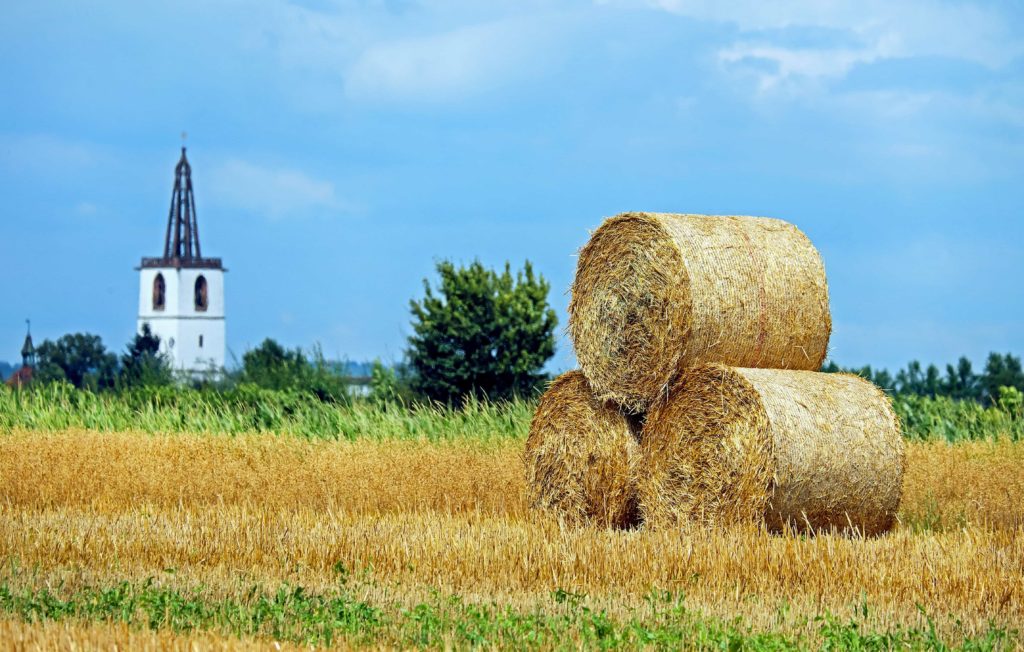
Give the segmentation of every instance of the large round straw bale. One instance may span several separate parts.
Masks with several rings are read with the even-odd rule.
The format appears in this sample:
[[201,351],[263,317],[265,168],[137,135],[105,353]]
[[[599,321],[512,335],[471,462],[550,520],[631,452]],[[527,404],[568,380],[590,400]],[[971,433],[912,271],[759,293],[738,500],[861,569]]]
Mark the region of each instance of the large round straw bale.
[[634,412],[644,411],[655,398],[665,395],[675,375],[695,364],[717,362],[742,367],[817,370],[824,360],[831,329],[827,284],[821,257],[806,236],[792,224],[770,218],[644,213],[625,213],[604,221],[580,252],[569,308],[569,328],[579,363],[599,398],[613,401]]
[[542,396],[532,422],[526,444],[525,459],[528,498],[531,505],[549,512],[574,525],[592,524],[602,527],[630,527],[636,525],[638,516],[634,480],[639,452],[637,437],[639,425],[612,406],[601,402],[594,397],[587,381],[580,371],[571,371],[558,377]]
[[803,531],[857,528],[862,534],[876,534],[891,529],[900,502],[906,451],[898,420],[887,396],[871,383],[853,375],[784,370],[734,368],[716,364],[697,366],[682,375],[670,396],[649,414],[642,433],[642,472],[638,478],[638,497],[644,521],[655,526],[715,525],[742,522],[763,522],[774,532],[790,527]]

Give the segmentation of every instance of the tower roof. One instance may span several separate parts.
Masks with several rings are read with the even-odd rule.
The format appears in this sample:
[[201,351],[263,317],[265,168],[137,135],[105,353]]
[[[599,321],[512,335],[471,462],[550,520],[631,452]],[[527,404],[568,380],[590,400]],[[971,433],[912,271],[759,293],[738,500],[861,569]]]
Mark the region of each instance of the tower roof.
[[34,355],[34,347],[31,335],[29,332],[26,336],[21,353],[22,357],[26,359]]
[[175,177],[167,225],[163,254],[162,258],[142,258],[142,267],[192,267],[221,268],[221,260],[217,258],[203,258],[201,251],[196,210],[191,177],[191,167],[186,156],[186,149],[183,145],[181,149],[181,157],[175,168]]
[[23,368],[31,368],[35,363],[35,351],[30,329],[31,327],[30,320],[26,319],[27,331],[21,353],[23,360]]
[[191,177],[191,167],[186,156],[186,149],[183,145],[181,149],[181,157],[175,168],[175,178],[168,220],[164,251],[164,258],[179,258],[184,260],[201,257],[199,234]]

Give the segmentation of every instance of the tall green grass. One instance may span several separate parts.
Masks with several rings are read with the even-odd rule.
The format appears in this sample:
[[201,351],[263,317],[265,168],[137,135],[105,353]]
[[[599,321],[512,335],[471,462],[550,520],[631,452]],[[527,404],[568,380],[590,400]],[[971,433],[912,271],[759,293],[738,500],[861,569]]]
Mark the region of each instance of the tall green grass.
[[443,406],[406,406],[398,403],[382,404],[361,400],[344,403],[325,403],[313,395],[290,391],[275,391],[246,386],[224,391],[165,388],[99,393],[77,389],[65,384],[51,384],[26,391],[0,390],[0,432],[16,428],[46,430],[80,428],[101,431],[126,431],[236,434],[262,432],[341,440],[365,438],[385,439],[440,440],[471,438],[490,441],[525,438],[535,404],[527,401],[492,403],[470,400],[460,410]]
[[914,395],[901,395],[893,398],[894,409],[902,420],[904,436],[912,440],[944,440],[950,442],[965,440],[988,440],[1006,438],[1016,441],[1024,440],[1024,411],[1021,406],[1020,393],[1011,390],[1003,393],[1002,399],[993,406],[987,407],[973,400],[956,400],[946,397],[925,397]]
[[[95,393],[58,383],[21,391],[0,389],[0,433],[14,429],[55,430],[79,428],[101,431],[122,431],[212,433],[230,434],[267,432],[316,438],[353,440],[358,438],[430,440],[471,439],[493,441],[525,438],[536,403],[528,400],[494,403],[470,400],[464,407],[382,404],[360,399],[342,404],[324,402],[307,393],[268,390],[247,386],[221,391],[172,388],[141,389],[117,393]],[[957,401],[943,397],[896,396],[892,401],[904,425],[904,435],[910,440],[1024,440],[1024,414],[1019,393],[1008,392],[995,406],[986,407],[974,401]]]

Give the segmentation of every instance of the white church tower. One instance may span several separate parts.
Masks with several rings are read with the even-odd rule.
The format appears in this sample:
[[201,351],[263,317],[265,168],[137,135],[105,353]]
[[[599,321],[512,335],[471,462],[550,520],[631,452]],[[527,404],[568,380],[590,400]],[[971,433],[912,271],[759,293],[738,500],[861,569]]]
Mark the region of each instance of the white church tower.
[[139,267],[140,277],[138,332],[148,323],[152,333],[160,337],[162,352],[167,354],[175,370],[194,375],[203,372],[220,373],[224,368],[226,343],[225,334],[224,269],[220,258],[204,258],[201,252],[190,166],[183,146],[181,156],[175,170],[175,178],[162,258],[143,258]]

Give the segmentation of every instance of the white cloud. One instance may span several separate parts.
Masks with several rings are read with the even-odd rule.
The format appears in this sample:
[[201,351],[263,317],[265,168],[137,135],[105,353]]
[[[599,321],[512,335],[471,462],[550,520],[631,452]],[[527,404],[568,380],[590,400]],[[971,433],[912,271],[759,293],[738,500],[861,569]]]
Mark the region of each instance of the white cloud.
[[886,57],[891,48],[889,44],[883,42],[870,47],[826,49],[814,48],[789,48],[751,43],[737,43],[718,52],[718,61],[743,69],[746,62],[769,63],[768,69],[761,68],[752,70],[757,82],[758,90],[762,92],[778,90],[788,83],[812,82],[842,78],[854,66],[861,63],[869,63]]
[[539,51],[544,29],[533,29],[525,21],[509,20],[462,27],[439,34],[379,42],[364,50],[349,68],[345,76],[345,92],[350,98],[379,100],[400,100],[433,103],[457,100],[503,86],[513,81],[524,79],[543,62]]
[[997,12],[974,5],[924,0],[893,2],[886,0],[799,0],[777,3],[767,3],[754,0],[738,0],[734,2],[720,2],[713,0],[650,0],[649,5],[674,13],[702,20],[733,23],[744,31],[780,29],[794,27],[819,27],[851,31],[876,41],[886,39],[898,41],[904,56],[934,55],[954,57],[994,66],[1004,64],[1024,52],[1024,42],[1017,33],[1008,28],[1009,21]]
[[549,37],[554,29],[567,27],[557,11],[542,2],[515,2],[467,3],[447,0],[410,3],[397,9],[392,3],[335,3],[307,7],[274,1],[246,14],[240,40],[246,51],[256,58],[269,54],[284,74],[280,83],[287,89],[288,100],[305,108],[334,109],[342,101],[441,103],[456,101],[520,81],[543,69],[558,41]]
[[[725,64],[764,63],[769,65],[744,67],[744,71],[752,75],[759,91],[789,91],[818,82],[841,78],[856,65],[897,57],[937,56],[964,60],[995,68],[1006,64],[1024,54],[1024,41],[1018,31],[1010,29],[1011,22],[996,11],[971,5],[921,0],[906,2],[892,2],[885,0],[838,0],[830,2],[803,0],[780,3],[768,3],[745,0],[726,2],[699,0],[650,0],[646,5],[695,19],[735,24],[741,32],[736,42],[720,50],[717,59]],[[778,29],[822,28],[847,33],[857,45],[852,47],[847,43],[833,47],[794,47],[781,41]]]
[[333,183],[311,177],[299,171],[283,168],[269,168],[232,158],[212,170],[209,186],[215,194],[210,197],[216,203],[227,205],[272,219],[306,216],[312,214],[333,214],[349,212],[351,208],[338,197]]

